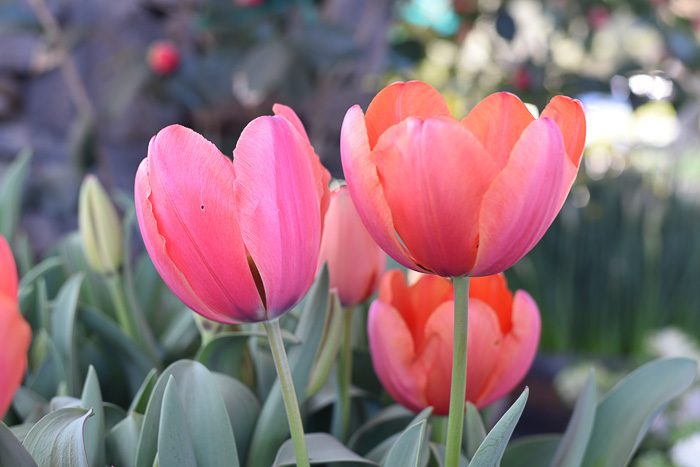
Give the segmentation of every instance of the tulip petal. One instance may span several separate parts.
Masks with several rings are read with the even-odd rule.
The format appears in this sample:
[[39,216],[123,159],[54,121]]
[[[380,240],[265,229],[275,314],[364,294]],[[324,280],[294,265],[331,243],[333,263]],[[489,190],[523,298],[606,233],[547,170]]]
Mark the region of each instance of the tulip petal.
[[272,106],[273,114],[284,118],[293,125],[300,135],[307,135],[306,131],[303,124],[300,119],[296,113],[292,108],[282,104],[277,103]]
[[196,132],[180,126],[171,126],[162,130],[150,141],[148,158],[143,161],[136,175],[135,195],[137,215],[146,247],[164,281],[185,304],[206,317],[221,322],[259,321],[265,319],[262,301],[251,273],[236,216],[233,193],[233,172],[231,162],[210,143]]
[[507,92],[499,92],[490,95],[477,104],[461,122],[482,144],[495,160],[499,169],[505,166],[513,148],[524,130],[534,119],[531,113],[517,96]]
[[429,272],[416,264],[397,239],[392,217],[379,180],[375,164],[371,161],[364,116],[360,107],[356,105],[348,109],[342,125],[340,145],[343,169],[351,196],[359,215],[368,231],[380,247],[395,260],[408,268],[424,272]]
[[586,127],[585,115],[580,101],[564,96],[554,96],[543,111],[540,117],[545,117],[553,119],[560,129],[568,157],[575,167],[579,166],[581,156],[585,145]]
[[12,252],[9,245],[4,237],[0,236],[0,296],[4,296],[12,300],[16,299],[18,294],[18,278],[16,266]]
[[20,313],[15,300],[4,296],[0,296],[0,343],[2,343],[2,352],[0,352],[0,394],[0,420],[4,416],[10,406],[15,393],[20,386],[27,367],[27,354],[31,341],[31,329]]
[[489,379],[483,388],[479,397],[474,404],[479,407],[483,407],[501,398],[514,389],[516,385],[520,383],[529,370],[536,355],[540,337],[541,325],[540,315],[536,304],[529,294],[521,290],[516,292],[513,305],[513,326],[511,330],[505,337]]
[[512,316],[513,294],[508,288],[506,278],[502,272],[498,274],[480,277],[475,277],[470,280],[469,291],[469,295],[470,299],[477,299],[489,305],[497,314],[502,332],[505,334],[509,332],[512,326]]
[[513,265],[532,249],[544,234],[561,208],[560,191],[565,175],[565,165],[568,160],[559,129],[555,122],[547,118],[540,118],[529,125],[516,144],[507,164],[494,180],[484,197],[481,207],[478,257],[471,275],[478,276],[501,272]]
[[318,191],[323,181],[318,179],[317,158],[309,143],[286,118],[275,116],[265,116],[253,120],[243,131],[234,151],[235,186],[235,197],[238,208],[238,217],[244,242],[259,272],[265,291],[268,320],[287,311],[301,299],[313,282],[317,264],[321,237],[322,222],[321,199],[327,198],[327,186],[324,194]]
[[422,347],[418,351],[418,356],[413,365],[414,374],[425,375],[424,386],[421,391],[424,396],[427,405],[433,406],[435,415],[447,415],[449,411],[449,406],[453,349],[453,330],[454,316],[453,312],[454,302],[449,300],[432,309],[427,321],[421,330],[424,334]]
[[411,81],[407,82],[396,82],[382,89],[374,98],[368,107],[365,117],[369,147],[374,148],[383,132],[408,117],[419,117],[424,118],[442,116],[450,116],[449,110],[441,94],[431,86],[421,81]]
[[398,311],[393,307],[376,299],[371,305],[368,316],[368,336],[370,351],[375,372],[386,390],[397,402],[411,410],[418,412],[424,408],[426,404],[421,391],[424,386],[425,375],[415,374],[411,368],[414,358],[414,345],[410,332]]
[[382,136],[372,154],[397,233],[417,264],[440,276],[460,276],[469,272],[476,258],[479,229],[479,210],[484,194],[496,172],[496,167],[488,153],[474,136],[456,121],[440,118],[423,120],[411,117],[387,130]]
[[479,400],[483,391],[493,372],[494,365],[498,363],[504,339],[495,313],[487,304],[476,299],[469,299],[469,327],[466,400],[476,404]]

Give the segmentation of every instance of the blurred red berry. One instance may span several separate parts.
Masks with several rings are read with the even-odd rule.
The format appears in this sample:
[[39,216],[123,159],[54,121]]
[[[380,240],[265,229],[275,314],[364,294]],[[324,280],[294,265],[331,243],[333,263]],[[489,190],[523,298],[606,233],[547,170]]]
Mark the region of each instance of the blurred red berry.
[[264,2],[264,0],[234,0],[234,4],[239,7],[256,7],[262,5]]
[[154,73],[161,75],[168,75],[176,71],[180,63],[180,53],[176,46],[171,41],[157,41],[150,46],[147,57],[149,66]]
[[513,81],[513,86],[517,89],[521,91],[529,89],[532,83],[531,77],[529,72],[526,67],[519,67],[515,72],[512,79]]
[[610,12],[607,8],[603,6],[597,5],[590,9],[588,13],[588,22],[590,26],[594,31],[598,30],[602,27],[609,21],[610,17]]

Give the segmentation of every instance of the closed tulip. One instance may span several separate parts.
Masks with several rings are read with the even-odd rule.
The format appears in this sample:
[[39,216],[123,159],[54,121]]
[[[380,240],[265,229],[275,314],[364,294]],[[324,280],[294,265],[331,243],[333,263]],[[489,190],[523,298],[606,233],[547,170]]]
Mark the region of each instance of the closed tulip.
[[15,262],[8,244],[4,238],[0,235],[0,418],[1,420],[11,404],[14,395],[21,383],[27,368],[27,354],[31,341],[31,328],[25,320],[19,310],[18,297],[18,280]]
[[324,230],[322,238],[319,268],[327,262],[330,278],[330,287],[336,289],[343,306],[353,306],[363,302],[376,291],[387,257],[367,231],[359,217],[350,197],[347,187],[341,186],[331,192],[330,204],[325,219]]
[[435,89],[423,82],[393,83],[379,92],[364,114],[358,105],[350,108],[345,116],[341,133],[341,153],[344,172],[352,198],[367,229],[381,247],[398,262],[412,269],[444,276],[484,276],[504,271],[529,252],[544,234],[561,208],[577,173],[585,139],[585,120],[580,102],[561,95],[554,97],[543,111],[539,119],[535,119],[516,96],[503,92],[493,94],[482,101],[461,121],[451,116],[443,98]]
[[274,105],[275,116],[258,117],[245,127],[236,145],[233,162],[202,136],[186,127],[174,125],[161,130],[150,142],[147,156],[140,165],[135,179],[135,198],[138,221],[147,250],[161,276],[174,293],[188,306],[206,318],[224,323],[269,321],[286,312],[304,296],[314,279],[318,259],[324,215],[327,208],[329,174],[321,165],[296,114],[289,107]]
[[[417,412],[432,405],[436,414],[445,416],[449,408],[453,339],[453,287],[449,280],[433,275],[423,275],[412,286],[407,284],[402,272],[392,269],[383,276],[379,296],[371,305],[368,322],[368,334],[373,365],[384,387],[395,400],[409,409]],[[526,292],[520,290],[514,294],[509,290],[504,275],[472,278],[469,295],[468,381],[465,398],[481,408],[508,394],[525,376],[535,356],[540,336],[540,315],[536,304]]]

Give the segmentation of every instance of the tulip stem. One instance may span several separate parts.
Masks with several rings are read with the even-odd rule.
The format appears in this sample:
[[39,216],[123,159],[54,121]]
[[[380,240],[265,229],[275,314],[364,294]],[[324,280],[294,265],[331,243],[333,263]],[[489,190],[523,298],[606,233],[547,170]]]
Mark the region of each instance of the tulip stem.
[[339,432],[336,434],[341,441],[347,441],[350,419],[351,400],[350,395],[350,388],[352,376],[352,362],[353,358],[352,349],[352,308],[343,309],[343,339],[342,344],[341,357],[339,362],[338,373],[339,420]]
[[445,467],[458,467],[460,461],[466,390],[467,372],[468,324],[468,302],[469,276],[453,278],[454,292],[454,330],[453,353],[451,387],[449,412],[447,432],[447,439],[445,463]]
[[304,437],[304,430],[297,398],[291,373],[278,320],[264,322],[273,358],[279,380],[290,431],[294,447],[296,458],[296,465],[302,467],[309,467],[309,461],[305,438]]

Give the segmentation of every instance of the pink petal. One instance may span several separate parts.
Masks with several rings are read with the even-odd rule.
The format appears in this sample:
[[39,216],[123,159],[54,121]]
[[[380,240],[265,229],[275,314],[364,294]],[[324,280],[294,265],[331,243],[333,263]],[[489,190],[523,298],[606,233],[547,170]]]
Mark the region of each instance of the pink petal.
[[505,337],[498,356],[498,361],[494,366],[489,379],[475,404],[479,407],[486,406],[504,396],[514,389],[522,380],[529,370],[536,355],[540,337],[541,323],[539,312],[536,303],[525,291],[517,291],[513,302],[513,326],[511,330]]
[[157,269],[166,283],[183,302],[202,315],[216,321],[231,323],[243,321],[259,321],[265,318],[261,299],[251,273],[236,216],[233,192],[233,165],[210,143],[196,132],[180,126],[171,126],[162,130],[150,141],[148,158],[142,162],[136,175],[135,194],[137,216],[146,247]]
[[492,159],[474,136],[456,121],[440,118],[421,119],[409,118],[385,131],[372,154],[398,235],[417,264],[433,273],[443,276],[460,276],[470,272],[476,258],[478,238],[479,210],[483,196],[496,172]]
[[0,418],[1,420],[9,408],[15,393],[20,386],[27,367],[27,355],[31,341],[31,329],[20,313],[16,301],[16,295],[13,299],[0,295],[0,376]]
[[579,166],[581,156],[584,148],[586,133],[586,124],[585,115],[581,104],[577,99],[573,99],[565,96],[554,96],[542,112],[541,117],[545,117],[550,118],[556,122],[562,132],[565,147],[570,160],[576,168]]
[[544,234],[561,208],[560,192],[565,176],[565,166],[567,159],[560,131],[555,122],[547,118],[542,118],[530,124],[516,144],[507,164],[496,177],[485,195],[481,206],[478,257],[471,275],[478,276],[501,272],[513,265],[532,249]]
[[235,198],[238,208],[238,216],[244,242],[258,270],[265,290],[268,319],[272,319],[287,311],[303,297],[313,281],[317,264],[321,237],[323,200],[327,196],[323,192],[317,168],[318,160],[309,143],[286,118],[265,116],[255,119],[244,129],[234,151],[235,186]]
[[476,404],[481,396],[495,366],[499,360],[504,340],[495,312],[485,303],[475,299],[469,299],[468,359],[467,368],[467,381],[466,400]]
[[331,288],[337,289],[342,305],[347,306],[356,305],[366,300],[376,289],[386,261],[386,256],[366,230],[351,200],[347,187],[341,187],[331,193],[331,202],[325,218],[325,222],[319,258],[319,268],[327,262],[329,270]]
[[17,298],[18,292],[18,279],[16,266],[12,252],[9,245],[4,237],[0,236],[0,296],[5,296],[13,300]]
[[410,81],[408,82],[395,82],[381,90],[374,98],[367,109],[366,118],[366,124],[369,147],[373,148],[384,131],[408,117],[420,117],[424,118],[440,116],[450,116],[450,112],[441,94],[431,86],[421,81]]
[[397,402],[413,411],[418,412],[427,406],[421,389],[425,384],[423,380],[424,376],[415,374],[411,368],[414,357],[414,346],[411,334],[399,313],[395,308],[376,299],[370,306],[368,318],[368,336],[371,356],[375,372],[386,390]]
[[397,239],[393,221],[378,177],[376,165],[371,161],[364,116],[360,107],[356,105],[349,109],[344,119],[341,131],[340,146],[343,169],[351,196],[359,215],[368,231],[380,247],[399,263],[409,268],[423,272],[428,272],[413,261]]
[[505,166],[513,148],[527,126],[535,119],[519,98],[511,93],[499,92],[490,95],[477,104],[463,120],[462,124],[470,130],[492,156],[500,169]]
[[295,112],[292,108],[282,104],[277,103],[272,106],[273,113],[277,116],[283,117],[293,125],[300,135],[306,136],[307,134],[303,125],[303,124]]

